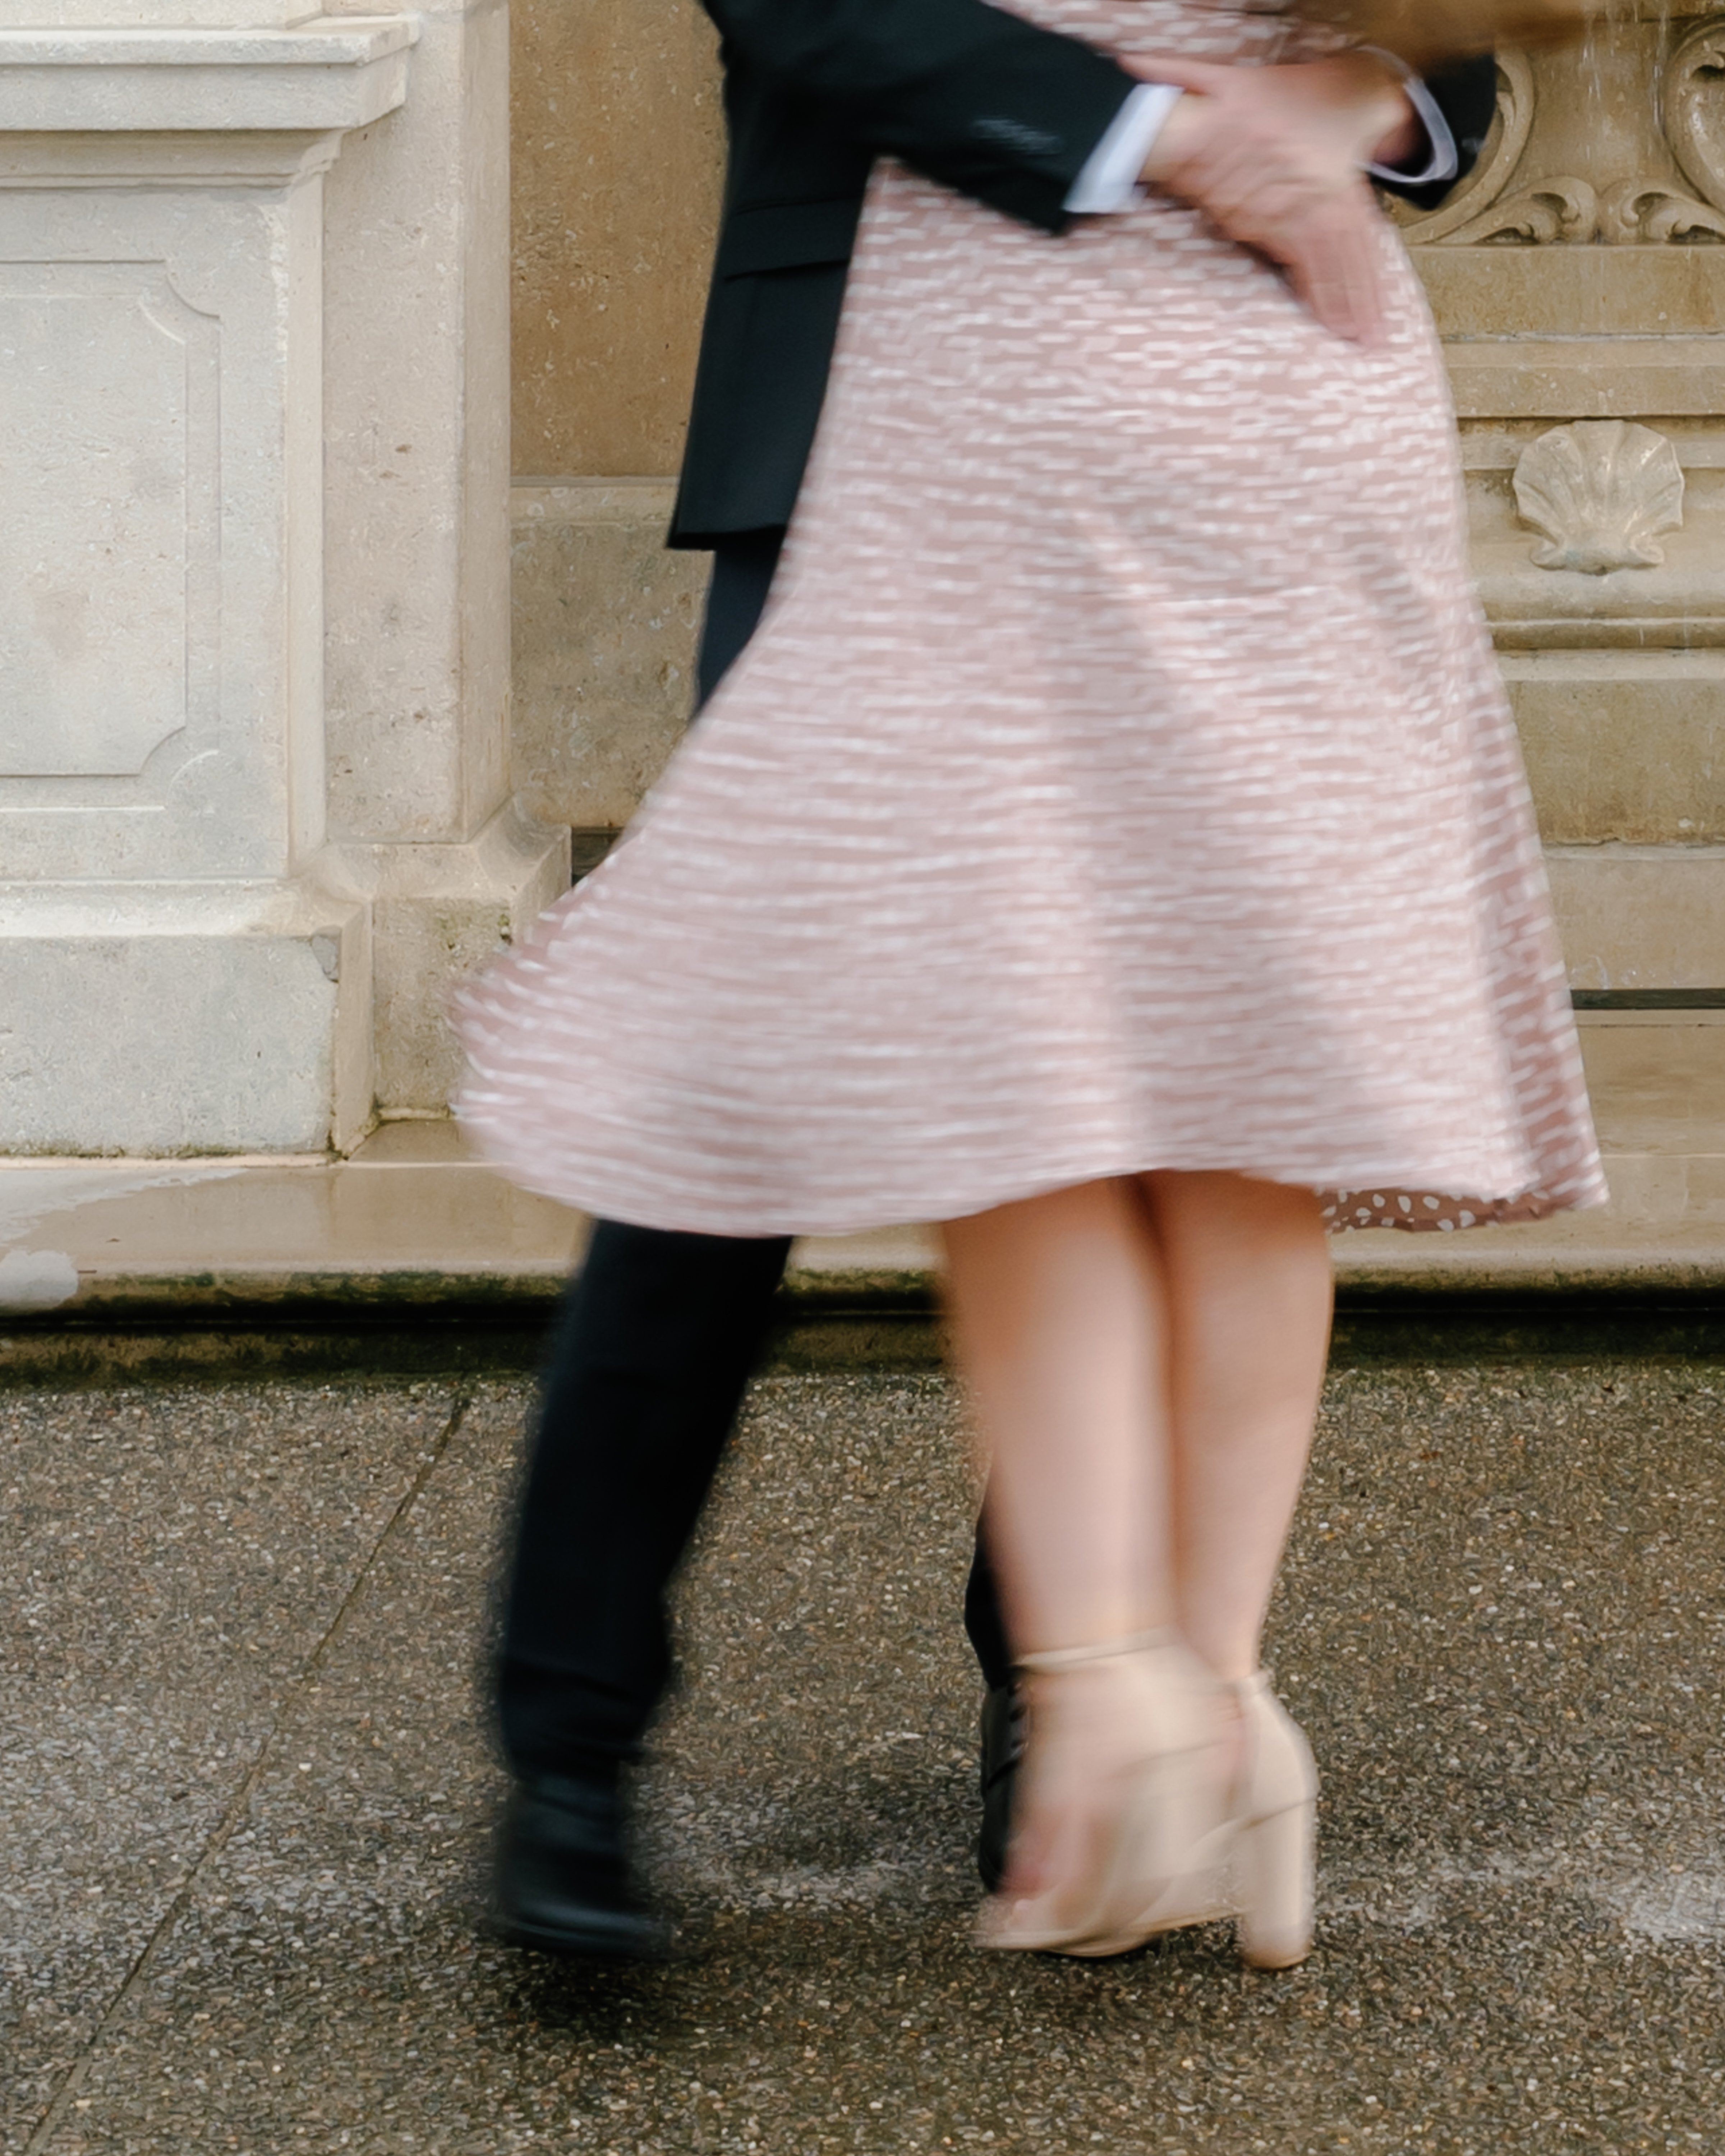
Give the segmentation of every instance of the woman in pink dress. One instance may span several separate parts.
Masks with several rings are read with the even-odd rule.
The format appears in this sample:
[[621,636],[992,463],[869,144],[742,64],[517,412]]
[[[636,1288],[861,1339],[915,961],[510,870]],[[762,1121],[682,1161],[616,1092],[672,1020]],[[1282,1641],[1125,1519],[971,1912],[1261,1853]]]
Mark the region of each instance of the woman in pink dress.
[[[1032,1739],[1008,1878],[983,1919],[989,1944],[1100,1955],[1230,1910],[1249,1960],[1285,1965],[1309,1946],[1314,1769],[1259,1666],[1259,1638],[1304,1466],[1325,1360],[1331,1296],[1326,1229],[1373,1224],[1440,1232],[1601,1202],[1603,1185],[1517,742],[1471,589],[1443,365],[1416,277],[1357,177],[1383,115],[1337,107],[1332,206],[1375,288],[1376,334],[1350,339],[1322,326],[1271,264],[1164,192],[1055,244],[896,165],[879,167],[864,217],[820,434],[765,621],[619,850],[467,997],[465,1122],[491,1157],[529,1185],[614,1220],[725,1235],[845,1234],[913,1219],[943,1222],[954,1344],[991,1460],[989,1532],[1030,1697]],[[1210,67],[1321,58],[1335,37],[1250,0],[1012,0],[1016,10],[1202,90]]]

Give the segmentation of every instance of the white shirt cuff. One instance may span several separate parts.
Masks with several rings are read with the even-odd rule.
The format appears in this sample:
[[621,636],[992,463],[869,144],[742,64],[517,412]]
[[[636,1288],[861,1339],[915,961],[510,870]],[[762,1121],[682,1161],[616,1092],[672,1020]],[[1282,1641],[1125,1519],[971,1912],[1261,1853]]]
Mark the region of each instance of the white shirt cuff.
[[1064,209],[1070,214],[1105,214],[1123,210],[1136,199],[1140,172],[1163,126],[1183,92],[1177,87],[1145,82],[1130,92],[1114,120],[1092,151],[1065,200]]
[[1452,133],[1442,113],[1425,83],[1394,55],[1375,47],[1361,49],[1389,63],[1400,75],[1406,95],[1426,134],[1430,154],[1425,170],[1420,172],[1368,163],[1365,169],[1373,177],[1404,185],[1421,186],[1452,180],[1459,172],[1459,158]]

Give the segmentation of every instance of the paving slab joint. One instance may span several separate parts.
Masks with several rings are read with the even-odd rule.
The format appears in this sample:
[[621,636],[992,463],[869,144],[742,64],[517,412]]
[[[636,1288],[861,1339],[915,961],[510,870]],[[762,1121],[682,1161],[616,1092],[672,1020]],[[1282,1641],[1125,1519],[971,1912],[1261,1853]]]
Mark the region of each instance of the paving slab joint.
[[180,1922],[200,1885],[247,1814],[279,1733],[341,1638],[349,1616],[387,1548],[414,1506],[469,1412],[470,1395],[459,1392],[440,1432],[424,1452],[412,1481],[356,1571],[332,1618],[284,1694],[260,1740],[251,1766],[80,2052],[23,2145],[23,2156],[42,2156],[64,2122],[95,2061]]

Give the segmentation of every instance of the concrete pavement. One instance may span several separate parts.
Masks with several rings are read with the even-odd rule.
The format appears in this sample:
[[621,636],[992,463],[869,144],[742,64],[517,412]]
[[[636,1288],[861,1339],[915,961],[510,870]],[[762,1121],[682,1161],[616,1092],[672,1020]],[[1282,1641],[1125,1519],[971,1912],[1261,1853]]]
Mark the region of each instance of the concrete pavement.
[[1275,1619],[1274,1664],[1325,1771],[1321,1950],[1298,1974],[1245,1975],[1214,1930],[1099,1967],[978,1955],[968,1944],[974,1683],[957,1623],[970,1499],[952,1393],[937,1373],[782,1374],[762,1382],[683,1594],[685,1684],[640,1796],[650,1864],[683,1924],[688,1958],[664,1973],[596,1974],[502,1950],[476,1928],[485,1845],[499,1786],[478,1689],[496,1534],[527,1397],[521,1380],[236,1383],[0,1393],[5,1595],[0,1622],[0,2147],[9,2152],[355,2151],[394,2156],[1023,2149],[1158,2156],[1459,2156],[1725,2148],[1725,1361],[1667,1357],[1439,1360],[1337,1359],[1313,1479]]

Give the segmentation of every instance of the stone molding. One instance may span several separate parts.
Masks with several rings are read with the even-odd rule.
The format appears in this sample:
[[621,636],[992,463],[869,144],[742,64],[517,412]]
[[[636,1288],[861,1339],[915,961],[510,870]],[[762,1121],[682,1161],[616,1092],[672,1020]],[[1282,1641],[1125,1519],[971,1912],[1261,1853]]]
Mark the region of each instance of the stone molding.
[[1472,173],[1435,209],[1421,213],[1394,197],[1384,197],[1385,207],[1400,227],[1409,247],[1438,244],[1473,223],[1481,211],[1498,200],[1521,164],[1532,124],[1535,96],[1532,64],[1526,54],[1509,49],[1497,55],[1497,103],[1494,121]]
[[326,875],[332,886],[363,901],[370,923],[375,962],[373,1024],[376,1096],[390,1115],[443,1116],[462,1074],[463,1059],[449,1020],[454,984],[505,944],[521,940],[539,916],[569,888],[570,830],[534,824],[511,799],[470,840],[459,843],[339,844],[327,849]]
[[220,132],[239,131],[347,131],[368,125],[404,102],[409,52],[420,32],[413,17],[319,18],[290,28],[0,28],[0,134]]

